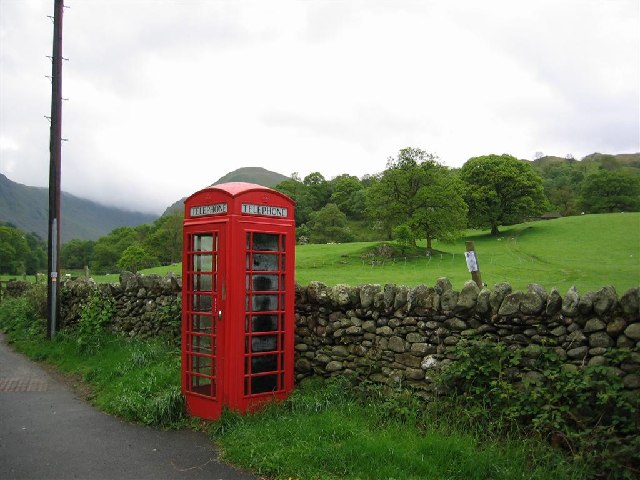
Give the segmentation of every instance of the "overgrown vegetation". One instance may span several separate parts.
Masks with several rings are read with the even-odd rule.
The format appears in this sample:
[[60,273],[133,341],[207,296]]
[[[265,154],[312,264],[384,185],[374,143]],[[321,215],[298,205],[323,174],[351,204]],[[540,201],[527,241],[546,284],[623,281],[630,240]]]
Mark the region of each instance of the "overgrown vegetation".
[[425,401],[407,390],[368,385],[354,387],[344,378],[335,378],[327,381],[317,378],[303,382],[289,399],[253,415],[243,417],[227,411],[219,422],[212,425],[211,432],[223,447],[225,458],[237,464],[250,468],[259,474],[279,479],[295,478],[314,479],[373,479],[386,478],[419,479],[432,478],[463,479],[585,479],[591,472],[582,462],[565,462],[564,456],[543,442],[518,436],[508,439],[495,435],[486,435],[481,425],[458,420],[465,417],[465,408]]
[[[354,385],[347,378],[313,379],[303,382],[290,398],[247,417],[226,411],[221,420],[209,425],[211,435],[221,444],[226,459],[268,477],[317,479],[362,478],[537,479],[636,478],[640,470],[640,422],[638,397],[623,389],[619,377],[606,367],[567,368],[553,352],[540,347],[518,349],[474,339],[460,344],[452,351],[458,359],[444,367],[434,378],[434,388],[430,393],[363,382]],[[54,341],[45,340],[45,317],[46,299],[43,288],[35,285],[24,297],[5,299],[0,306],[0,326],[14,346],[34,359],[47,361],[66,373],[75,374],[91,385],[90,399],[101,409],[131,421],[167,428],[178,428],[190,424],[184,413],[184,403],[180,388],[180,352],[169,339],[157,338],[145,341],[116,336],[107,330],[111,307],[96,293],[86,304],[77,327],[59,332]],[[619,350],[615,356],[632,356],[638,352]]]

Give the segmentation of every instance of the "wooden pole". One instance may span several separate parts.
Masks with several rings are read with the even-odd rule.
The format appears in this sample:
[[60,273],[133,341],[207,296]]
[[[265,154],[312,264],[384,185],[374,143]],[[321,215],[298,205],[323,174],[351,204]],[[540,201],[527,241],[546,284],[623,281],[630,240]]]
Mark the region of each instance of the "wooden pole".
[[467,265],[469,270],[471,274],[472,280],[477,284],[480,289],[482,289],[484,285],[482,281],[478,262],[476,253],[475,252],[475,245],[473,241],[466,241],[465,244],[466,249],[465,256],[467,261]]
[[55,338],[57,319],[59,315],[59,303],[58,286],[60,278],[60,267],[59,263],[60,253],[60,196],[62,124],[61,112],[62,94],[62,19],[64,8],[64,0],[55,0],[53,21],[54,25],[53,34],[52,75],[50,150],[49,203],[48,248],[48,311],[47,334],[50,339]]

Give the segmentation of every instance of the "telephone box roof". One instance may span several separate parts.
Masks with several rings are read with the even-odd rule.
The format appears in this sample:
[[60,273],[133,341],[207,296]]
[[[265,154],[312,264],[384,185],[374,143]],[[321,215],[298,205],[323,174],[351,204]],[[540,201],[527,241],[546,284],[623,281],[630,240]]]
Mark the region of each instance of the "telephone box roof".
[[221,190],[233,197],[246,192],[258,190],[263,191],[265,190],[273,192],[278,192],[268,187],[267,187],[256,184],[244,182],[230,182],[226,183],[213,185],[199,191],[214,190]]

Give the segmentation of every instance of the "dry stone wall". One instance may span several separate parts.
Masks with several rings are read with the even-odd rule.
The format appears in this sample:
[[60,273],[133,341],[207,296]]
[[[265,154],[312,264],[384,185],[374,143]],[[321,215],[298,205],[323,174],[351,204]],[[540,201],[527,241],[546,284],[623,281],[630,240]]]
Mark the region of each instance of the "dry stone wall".
[[[563,296],[554,288],[549,293],[542,286],[531,284],[526,292],[513,292],[511,286],[505,283],[482,289],[469,280],[460,291],[455,291],[447,278],[440,278],[433,287],[422,285],[412,288],[400,285],[327,286],[319,282],[311,282],[307,287],[296,285],[295,371],[298,380],[311,375],[331,376],[349,375],[368,380],[393,384],[403,383],[428,390],[433,372],[443,365],[454,360],[454,348],[463,339],[481,338],[523,349],[523,359],[533,358],[543,349],[550,349],[563,359],[565,368],[578,369],[587,366],[605,366],[622,379],[626,388],[640,391],[640,288],[633,288],[619,296],[613,287],[604,287],[596,292],[579,293],[574,287]],[[118,284],[97,284],[88,278],[66,281],[62,286],[61,327],[69,326],[78,322],[83,305],[96,293],[113,306],[112,329],[126,335],[143,337],[166,335],[176,338],[180,336],[180,302],[181,280],[175,276],[138,275],[123,273]]]
[[[428,389],[433,371],[456,358],[452,350],[462,339],[481,338],[523,349],[523,362],[539,354],[542,349],[551,349],[562,359],[567,370],[594,365],[609,366],[612,374],[620,376],[628,389],[640,389],[640,288],[630,289],[619,298],[613,286],[580,295],[573,287],[563,298],[555,288],[549,293],[540,285],[530,285],[526,292],[513,292],[510,285],[503,283],[481,290],[474,282],[468,281],[459,292],[454,290],[448,279],[442,277],[432,288],[423,285],[413,288],[394,285],[366,285],[355,287],[340,285],[331,288],[314,281],[307,287],[298,287],[296,293],[296,330],[295,343],[297,380],[309,375],[352,375],[363,379],[394,384],[402,383]],[[623,348],[626,355],[612,355]]]

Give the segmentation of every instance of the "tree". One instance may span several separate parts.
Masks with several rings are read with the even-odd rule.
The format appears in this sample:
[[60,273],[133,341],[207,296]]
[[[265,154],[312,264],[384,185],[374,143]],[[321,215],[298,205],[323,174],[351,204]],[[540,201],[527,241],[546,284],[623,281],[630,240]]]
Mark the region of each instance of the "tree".
[[16,228],[7,226],[0,226],[0,273],[10,274],[13,275],[26,273],[26,259],[30,252],[29,246],[26,240],[23,232]]
[[448,169],[437,162],[437,157],[417,148],[406,148],[400,151],[397,159],[390,158],[387,164],[387,168],[371,186],[367,191],[367,213],[372,220],[380,222],[389,234],[397,226],[404,225],[412,230],[410,235],[404,230],[395,230],[396,234],[400,231],[404,242],[423,238],[427,240],[427,251],[431,253],[433,239],[450,239],[456,237],[466,225],[466,217],[467,207],[462,196],[463,187],[459,180]]
[[299,178],[298,173],[293,173],[291,179],[284,180],[276,185],[274,189],[292,198],[296,202],[295,211],[295,217],[296,225],[300,226],[308,221],[311,208],[305,203],[307,199],[306,197],[307,187]]
[[445,241],[456,239],[462,235],[462,231],[467,225],[468,208],[462,196],[463,187],[459,179],[450,172],[443,169],[438,169],[433,172],[429,184],[421,188],[416,195],[413,209],[409,223],[418,238],[425,238],[427,242],[427,255],[433,254],[432,242],[435,238]]
[[417,148],[406,148],[401,150],[396,158],[389,157],[386,169],[371,185],[367,191],[366,203],[367,207],[366,211],[369,218],[380,223],[390,239],[394,227],[404,223],[408,224],[415,202],[415,196],[422,187],[428,184],[430,173],[437,165],[435,156]]
[[71,269],[81,269],[90,264],[93,254],[95,242],[91,240],[85,240],[73,239],[63,245],[61,249],[61,264],[64,268]]
[[640,210],[640,177],[627,175],[621,172],[602,170],[596,173],[588,175],[585,179],[582,186],[582,206],[584,210],[590,213],[603,213],[627,211],[636,211]]
[[498,226],[519,223],[528,217],[542,214],[548,208],[548,201],[544,194],[542,180],[530,164],[519,160],[512,156],[506,155],[490,155],[472,158],[465,163],[460,171],[460,177],[466,184],[465,200],[469,208],[469,223],[476,227],[490,227],[493,235],[499,234]]
[[311,218],[307,225],[310,233],[312,243],[345,242],[351,241],[353,237],[348,227],[346,215],[334,204],[328,204],[317,212],[311,213]]
[[97,240],[94,247],[92,267],[94,270],[101,271],[116,269],[118,260],[119,260],[126,248],[142,240],[139,232],[134,227],[119,227],[110,232],[109,234]]
[[182,248],[183,212],[174,212],[163,216],[156,220],[150,230],[144,244],[148,251],[162,263],[167,264],[172,264],[180,261],[182,254]]
[[346,214],[348,218],[359,219],[363,216],[363,203],[364,198],[361,194],[363,188],[362,184],[358,178],[347,174],[343,174],[334,178],[330,182],[332,185],[332,193],[330,198],[330,202],[336,204],[340,210]]
[[152,267],[158,265],[158,261],[141,243],[136,243],[131,245],[125,249],[117,263],[117,265],[120,269],[130,271],[134,273],[141,269]]

